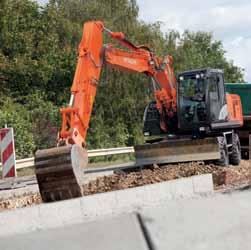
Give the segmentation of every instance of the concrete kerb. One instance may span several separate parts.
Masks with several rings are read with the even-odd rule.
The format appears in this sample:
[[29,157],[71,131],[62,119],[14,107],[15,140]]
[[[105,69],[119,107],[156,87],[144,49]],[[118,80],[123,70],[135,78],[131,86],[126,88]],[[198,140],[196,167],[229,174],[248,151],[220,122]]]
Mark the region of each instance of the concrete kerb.
[[37,205],[33,207],[4,212],[0,213],[0,237],[9,235],[25,233],[33,231],[59,227],[66,225],[79,223],[90,220],[94,220],[95,218],[114,214],[127,213],[132,211],[136,211],[145,206],[153,206],[171,199],[190,198],[206,194],[213,193],[213,183],[211,174],[205,174],[207,175],[196,176],[174,180],[133,188],[127,189],[92,195],[75,199],[52,203]]
[[195,194],[199,194],[208,193],[211,189],[213,192],[214,188],[213,183],[213,179],[212,174],[204,174],[206,175],[201,175],[193,176],[192,179],[194,192]]
[[18,197],[24,196],[27,195],[32,195],[37,194],[39,193],[39,189],[37,184],[35,185],[33,185],[25,187],[19,189],[1,190],[0,193],[0,200],[13,198]]

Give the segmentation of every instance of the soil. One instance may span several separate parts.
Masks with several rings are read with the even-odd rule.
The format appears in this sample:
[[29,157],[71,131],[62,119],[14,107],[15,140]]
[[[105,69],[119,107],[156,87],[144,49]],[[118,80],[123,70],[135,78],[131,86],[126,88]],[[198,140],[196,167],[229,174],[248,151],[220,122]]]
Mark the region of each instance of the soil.
[[221,167],[213,165],[206,165],[202,162],[196,162],[180,164],[170,165],[161,167],[157,166],[139,171],[128,173],[120,173],[107,176],[100,177],[93,181],[90,181],[88,184],[84,185],[84,194],[87,195],[129,188],[150,184],[176,179],[184,177],[189,177],[194,175],[198,175],[212,173],[215,189],[223,188],[223,186],[240,184],[246,182],[251,181],[251,162],[247,161],[243,161],[239,166]]
[[42,202],[41,198],[39,194],[35,194],[29,195],[28,194],[26,195],[17,197],[9,198],[11,199],[0,200],[0,212],[6,210],[18,208],[26,207],[42,203]]
[[[196,162],[180,164],[176,164],[160,167],[156,165],[142,170],[126,173],[121,171],[121,172],[107,176],[99,177],[95,180],[91,181],[83,186],[84,191],[84,195],[91,195],[93,194],[118,190],[166,181],[196,175],[212,173],[215,189],[222,189],[226,187],[243,184],[244,183],[251,183],[251,161],[242,161],[239,166],[221,167],[213,165],[206,165],[202,162]],[[31,206],[42,202],[41,198],[39,194],[35,194],[31,195],[27,195],[20,197],[16,197],[5,200],[0,200],[0,211],[17,208]]]

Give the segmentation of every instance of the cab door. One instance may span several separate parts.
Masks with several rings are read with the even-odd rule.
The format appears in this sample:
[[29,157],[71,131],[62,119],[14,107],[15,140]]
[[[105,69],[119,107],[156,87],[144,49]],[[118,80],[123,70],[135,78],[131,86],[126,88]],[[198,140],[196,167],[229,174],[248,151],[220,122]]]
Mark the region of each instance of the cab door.
[[209,76],[208,81],[208,102],[209,108],[210,122],[217,122],[226,121],[228,116],[225,91],[224,81],[223,74],[221,73],[213,73]]

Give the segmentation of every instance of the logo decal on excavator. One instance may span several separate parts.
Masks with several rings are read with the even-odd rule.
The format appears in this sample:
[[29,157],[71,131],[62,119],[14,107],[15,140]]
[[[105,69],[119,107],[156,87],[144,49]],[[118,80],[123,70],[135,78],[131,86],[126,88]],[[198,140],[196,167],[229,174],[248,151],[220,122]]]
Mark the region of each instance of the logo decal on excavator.
[[134,65],[138,64],[136,63],[138,62],[134,59],[125,57],[124,59],[123,57],[124,62]]

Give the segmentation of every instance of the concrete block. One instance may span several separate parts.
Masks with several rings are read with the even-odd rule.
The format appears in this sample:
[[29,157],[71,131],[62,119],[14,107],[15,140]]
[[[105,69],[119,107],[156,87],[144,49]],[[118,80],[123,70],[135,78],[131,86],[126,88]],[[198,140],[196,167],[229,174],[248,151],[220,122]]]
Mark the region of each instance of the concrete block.
[[25,188],[15,189],[5,190],[1,190],[0,194],[0,198],[3,199],[8,199],[13,197],[17,197],[25,195],[30,195],[39,193],[38,185],[30,185],[32,186],[23,187]]
[[194,196],[194,192],[192,178],[190,177],[188,178],[183,178],[175,180],[173,180],[169,181],[170,189],[172,195],[174,199],[181,198],[189,198]]
[[140,187],[130,188],[128,189],[115,192],[117,203],[116,209],[121,210],[121,209],[125,211],[132,211],[144,205],[145,197],[147,193],[147,190],[144,188],[147,186],[144,186]]
[[16,234],[24,233],[37,230],[39,227],[38,223],[39,213],[39,209],[36,207],[29,207],[31,208],[19,209],[6,212],[0,213],[0,237],[9,235]]
[[117,199],[116,192],[108,192],[106,193],[98,194],[87,196],[80,198],[81,206],[82,213],[84,217],[94,217],[101,216],[107,214],[112,214],[115,209],[116,209],[117,205]]
[[194,193],[197,194],[208,193],[212,193],[214,190],[212,174],[203,174],[205,175],[201,175],[193,176],[192,178]]
[[153,206],[157,204],[165,203],[167,200],[192,197],[198,194],[212,192],[213,188],[211,175],[204,175],[163,182],[139,187],[87,196],[75,199],[58,202],[43,204],[29,208],[19,209],[17,211],[0,213],[0,236],[3,228],[7,227],[2,223],[11,224],[7,231],[8,232],[24,232],[22,231],[59,227],[70,224],[79,223],[82,221],[91,220],[97,217],[127,212],[130,211],[137,211],[146,206]]
[[249,191],[232,193],[232,195],[219,195],[211,196],[201,199],[176,200],[157,207],[145,208],[140,212],[147,230],[154,245],[154,249],[162,250],[171,249],[177,249],[188,250],[192,249],[197,250],[203,249],[207,250],[218,249],[224,250],[251,249],[251,239],[250,235],[251,221],[250,206],[251,208],[251,190]]
[[41,229],[46,228],[52,228],[61,226],[69,224],[73,224],[83,220],[83,218],[80,199],[72,199],[70,200],[62,201],[58,202],[43,204],[38,206],[39,212],[39,218],[38,218]]
[[171,192],[170,185],[169,181],[165,182],[163,182],[145,186],[145,192],[146,190],[145,197],[145,204],[148,205],[158,203],[164,200],[168,200],[173,198],[173,196]]
[[0,249],[9,250],[15,249],[24,250],[34,250],[32,249],[40,250],[44,249],[49,250],[81,250],[85,249],[92,250],[126,250],[130,249],[145,250],[149,249],[146,242],[135,214],[130,214],[112,218],[108,217],[94,222],[83,223],[54,229],[52,229],[21,235],[17,235],[10,237],[0,239]]

